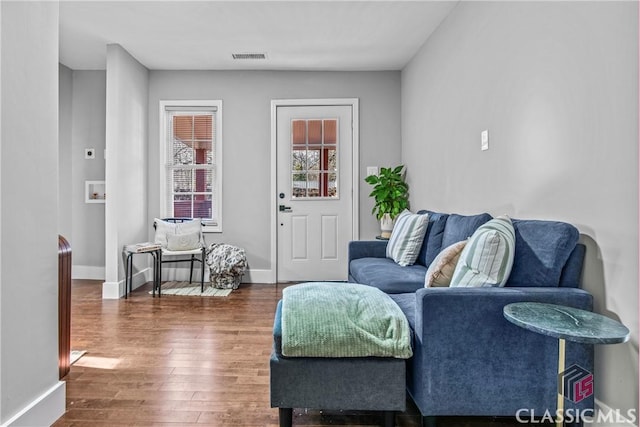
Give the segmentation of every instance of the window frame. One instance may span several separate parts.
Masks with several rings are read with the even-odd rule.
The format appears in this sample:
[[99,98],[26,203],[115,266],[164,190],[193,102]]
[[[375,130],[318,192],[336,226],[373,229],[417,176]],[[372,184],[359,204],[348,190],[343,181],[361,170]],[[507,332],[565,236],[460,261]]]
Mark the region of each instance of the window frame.
[[168,112],[177,110],[187,112],[192,108],[199,111],[204,111],[208,108],[215,109],[214,120],[214,133],[213,170],[214,188],[212,188],[212,206],[214,206],[218,217],[209,219],[209,223],[203,219],[203,232],[222,232],[222,214],[223,210],[222,201],[222,171],[223,167],[222,160],[222,147],[223,143],[222,130],[222,100],[161,100],[159,104],[160,118],[159,122],[160,130],[159,146],[160,152],[159,161],[160,171],[159,175],[160,179],[160,217],[173,217],[172,213],[167,211],[169,194],[168,181],[168,137]]

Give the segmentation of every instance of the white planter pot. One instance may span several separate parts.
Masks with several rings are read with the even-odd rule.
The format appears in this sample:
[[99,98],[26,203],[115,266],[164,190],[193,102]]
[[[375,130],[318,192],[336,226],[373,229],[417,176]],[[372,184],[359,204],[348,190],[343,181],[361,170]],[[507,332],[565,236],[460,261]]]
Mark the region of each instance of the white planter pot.
[[393,229],[395,221],[391,218],[389,214],[384,214],[384,216],[380,219],[381,237],[384,238],[389,238]]

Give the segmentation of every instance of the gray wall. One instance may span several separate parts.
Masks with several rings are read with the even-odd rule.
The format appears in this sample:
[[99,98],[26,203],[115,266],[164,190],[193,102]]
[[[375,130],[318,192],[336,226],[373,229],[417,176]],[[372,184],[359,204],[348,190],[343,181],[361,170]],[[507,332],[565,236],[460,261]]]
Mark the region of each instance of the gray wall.
[[[73,277],[87,279],[104,279],[105,253],[105,204],[85,204],[85,180],[105,180],[105,160],[104,155],[105,143],[106,71],[74,71],[60,63],[59,70],[59,106],[60,110],[59,119],[59,233],[67,238],[71,245],[73,253]],[[96,153],[96,159],[85,159],[85,148],[94,148]]]
[[107,46],[106,95],[106,147],[107,151],[106,172],[105,236],[105,287],[103,287],[103,296],[116,299],[122,292],[119,288],[119,283],[124,277],[124,266],[121,254],[123,245],[146,241],[148,232],[147,209],[148,185],[147,180],[148,148],[148,97],[149,71],[119,45],[111,44]]
[[[85,203],[85,180],[105,180],[105,160],[104,156],[105,142],[106,77],[105,71],[73,71],[72,109],[73,113],[72,128],[72,140],[70,156],[72,164],[72,177],[71,186],[72,190],[71,207],[73,222],[70,242],[73,252],[74,277],[104,279],[105,253],[105,204],[97,203]],[[94,148],[96,153],[95,159],[85,159],[85,148]]]
[[72,120],[73,114],[72,107],[73,103],[72,99],[73,95],[73,71],[60,63],[59,68],[59,110],[58,165],[59,172],[58,185],[58,232],[68,240],[72,242],[72,157]]
[[[638,408],[638,9],[637,2],[461,2],[402,72],[402,160],[407,164],[412,206],[450,212],[508,214],[517,218],[557,219],[575,223],[588,247],[584,286],[594,294],[596,310],[623,321],[632,331],[631,343],[613,346],[599,346],[596,350],[596,398],[615,409]],[[480,151],[480,131],[490,129],[489,151]]]
[[274,99],[301,98],[360,98],[360,233],[362,238],[373,238],[378,232],[378,226],[370,212],[373,202],[367,197],[371,188],[363,181],[367,165],[394,165],[400,161],[400,72],[314,72],[168,71],[151,71],[149,102],[149,223],[160,213],[159,190],[159,100],[223,99],[223,233],[207,235],[208,241],[221,241],[245,247],[251,269],[270,269],[270,220],[271,198],[270,180],[272,172],[270,161],[270,102]]
[[35,403],[32,413],[40,407],[36,399],[47,394],[55,388],[62,391],[60,400],[44,414],[44,418],[23,418],[25,425],[49,425],[64,412],[64,386],[58,382],[58,299],[58,257],[57,253],[58,217],[58,67],[58,2],[0,2],[1,16],[1,102],[0,220],[0,424],[4,424],[20,411]]

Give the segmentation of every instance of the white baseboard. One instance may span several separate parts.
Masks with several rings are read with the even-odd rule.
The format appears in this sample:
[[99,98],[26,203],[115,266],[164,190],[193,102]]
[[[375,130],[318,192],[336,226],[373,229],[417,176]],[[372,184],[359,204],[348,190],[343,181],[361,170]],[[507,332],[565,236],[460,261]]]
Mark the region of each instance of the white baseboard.
[[262,269],[248,269],[243,278],[243,282],[248,283],[260,283],[271,284],[276,283],[275,276],[272,270]]
[[[104,282],[102,290],[102,299],[118,299],[124,296],[125,281],[123,280],[117,282]],[[152,280],[153,272],[152,268],[146,268],[137,272],[132,275],[132,289],[134,290],[141,286],[145,283]]]
[[102,299],[119,299],[123,295],[122,290],[124,287],[124,282],[120,281],[121,282],[103,282],[102,289]]
[[[166,281],[188,281],[190,273],[190,268],[168,266],[163,268],[161,277],[163,282]],[[192,280],[199,283],[200,282],[201,272],[199,264],[194,265],[193,277]],[[205,274],[204,281],[207,282],[208,280],[208,269],[205,269]],[[152,269],[149,274],[152,276]]]
[[98,280],[105,280],[105,267],[96,266],[72,265],[72,279]]
[[[273,277],[272,270],[256,269],[249,269],[244,273],[242,280],[243,283],[275,283]],[[185,281],[189,280],[190,269],[182,267],[164,267],[162,274],[162,281]],[[193,282],[199,282],[200,278],[200,271],[199,266],[195,266],[193,274]],[[205,283],[209,281],[209,273],[208,268],[206,268],[204,277]],[[152,269],[149,272],[148,280],[152,280]]]
[[50,426],[65,413],[66,387],[66,383],[60,380],[59,382],[33,401],[17,414],[0,426],[0,427],[41,426]]
[[[258,269],[250,269],[245,272],[242,283],[257,283],[272,284],[277,282],[274,280],[272,270]],[[102,299],[118,299],[124,296],[124,280],[117,282],[104,282],[102,290]],[[162,281],[185,281],[189,280],[190,268],[164,268],[162,276]],[[138,272],[133,275],[133,288],[134,290],[145,283],[153,280],[153,268],[147,268]],[[194,282],[199,282],[201,274],[199,268],[194,268],[193,279]],[[209,279],[208,268],[205,271],[205,283],[208,283]]]

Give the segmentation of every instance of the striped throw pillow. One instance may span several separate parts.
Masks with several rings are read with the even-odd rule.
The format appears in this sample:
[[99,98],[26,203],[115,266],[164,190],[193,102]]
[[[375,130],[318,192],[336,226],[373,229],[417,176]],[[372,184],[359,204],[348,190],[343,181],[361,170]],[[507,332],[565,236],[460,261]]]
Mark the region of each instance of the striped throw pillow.
[[506,216],[500,216],[489,221],[477,229],[470,238],[460,256],[451,280],[450,287],[500,287],[504,286],[512,269],[515,252],[515,232],[510,218]]
[[409,210],[405,210],[396,217],[394,226],[386,248],[386,257],[392,259],[398,264],[402,266],[408,266],[414,264],[419,254],[425,235],[428,224],[428,214],[412,214]]

